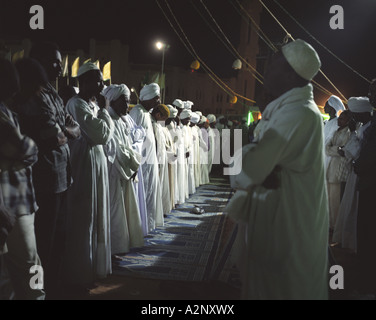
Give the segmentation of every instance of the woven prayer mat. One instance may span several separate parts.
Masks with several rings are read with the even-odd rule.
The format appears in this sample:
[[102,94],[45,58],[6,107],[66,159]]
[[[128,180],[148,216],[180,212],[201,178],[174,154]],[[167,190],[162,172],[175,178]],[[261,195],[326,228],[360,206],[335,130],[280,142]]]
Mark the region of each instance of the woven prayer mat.
[[[228,219],[222,212],[233,192],[224,179],[211,179],[211,183],[198,188],[196,192],[187,202],[173,210],[165,219],[165,225],[156,229],[145,238],[145,245],[140,248],[135,248],[118,260],[113,262],[113,274],[118,275],[131,275],[153,279],[194,281],[221,280],[237,286],[239,277],[236,269],[228,265],[228,257],[232,243],[232,236],[235,231],[232,225],[228,223]],[[196,204],[205,209],[205,213],[198,215],[190,213]]]

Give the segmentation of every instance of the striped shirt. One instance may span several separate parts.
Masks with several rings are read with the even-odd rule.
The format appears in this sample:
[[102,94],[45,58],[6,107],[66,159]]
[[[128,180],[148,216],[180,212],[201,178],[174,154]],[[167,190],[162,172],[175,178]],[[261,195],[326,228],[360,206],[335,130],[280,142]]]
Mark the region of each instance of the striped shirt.
[[36,201],[32,179],[32,171],[31,167],[37,160],[37,156],[38,150],[36,145],[33,140],[25,136],[21,135],[18,123],[14,114],[4,105],[0,103],[0,183],[4,204],[9,210],[13,214],[17,216],[32,214],[38,209]]

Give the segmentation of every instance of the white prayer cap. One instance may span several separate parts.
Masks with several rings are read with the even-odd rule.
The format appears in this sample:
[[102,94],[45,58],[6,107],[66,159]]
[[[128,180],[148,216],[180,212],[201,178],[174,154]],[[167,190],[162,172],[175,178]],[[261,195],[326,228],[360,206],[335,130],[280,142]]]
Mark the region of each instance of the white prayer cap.
[[192,116],[192,111],[189,109],[185,109],[181,112],[180,117],[180,119],[183,120],[188,118]]
[[200,111],[195,111],[195,113],[199,115],[201,117],[202,116],[202,112]]
[[141,101],[145,101],[150,100],[156,97],[156,96],[160,96],[160,88],[158,84],[156,83],[152,83],[148,85],[146,85],[141,89],[140,94],[140,99]]
[[176,118],[177,114],[178,114],[178,110],[171,105],[168,104],[167,107],[168,107],[170,112],[170,117],[168,118]]
[[77,74],[77,77],[79,77],[87,72],[92,70],[96,70],[100,71],[100,70],[97,65],[91,62],[88,62],[79,67]]
[[178,108],[183,109],[184,107],[184,103],[183,101],[179,99],[175,99],[173,103],[174,106]]
[[319,70],[321,66],[321,62],[319,57],[317,53],[313,47],[309,44],[301,39],[298,39],[287,44],[282,47],[282,52],[285,58],[297,74],[303,78],[307,80],[312,80]]
[[191,121],[193,124],[197,124],[199,122],[200,118],[200,117],[197,113],[193,112],[192,111],[191,117]]
[[355,113],[372,112],[373,110],[373,108],[370,102],[368,97],[353,97],[349,98],[347,103],[350,111]]
[[108,100],[111,101],[117,100],[121,95],[126,95],[124,96],[128,99],[130,99],[130,91],[128,87],[124,84],[116,85],[117,84],[112,84],[104,89],[101,94]]
[[208,121],[209,119],[209,123],[211,123],[216,122],[216,118],[214,114],[210,114],[208,115],[207,116]]
[[332,95],[328,100],[328,104],[337,111],[337,115],[339,111],[344,111],[345,109],[345,108],[340,98],[334,95]]
[[194,103],[188,100],[189,101],[185,101],[184,104],[184,109],[192,109],[192,107]]
[[199,124],[205,124],[203,123],[207,122],[208,119],[204,116],[202,116],[200,122],[199,120]]

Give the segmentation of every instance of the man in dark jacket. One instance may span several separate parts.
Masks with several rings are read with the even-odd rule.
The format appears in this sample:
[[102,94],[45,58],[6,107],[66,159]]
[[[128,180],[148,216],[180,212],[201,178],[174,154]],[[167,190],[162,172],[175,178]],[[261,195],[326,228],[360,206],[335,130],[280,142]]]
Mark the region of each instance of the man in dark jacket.
[[[51,83],[57,79],[61,72],[61,55],[57,46],[52,43],[38,43],[31,48],[30,58],[35,59],[43,68],[47,75],[48,81],[38,93],[30,97],[23,97],[16,108],[20,118],[21,130],[36,142],[39,150],[38,159],[33,172],[33,177],[39,209],[36,215],[35,228],[38,250],[44,267],[46,292],[47,298],[53,296],[58,286],[59,272],[65,241],[66,193],[72,182],[70,162],[70,152],[67,139],[74,139],[80,136],[80,128],[65,111],[63,101]],[[30,74],[27,70],[28,66],[20,61],[17,65],[19,70],[21,82],[21,92],[25,93],[30,84],[29,79]]]

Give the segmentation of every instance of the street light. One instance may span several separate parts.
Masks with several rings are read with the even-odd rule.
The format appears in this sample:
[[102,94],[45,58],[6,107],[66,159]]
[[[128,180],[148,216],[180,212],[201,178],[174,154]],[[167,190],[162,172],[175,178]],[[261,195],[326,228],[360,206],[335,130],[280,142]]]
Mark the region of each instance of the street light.
[[139,97],[135,88],[133,86],[131,89],[131,92],[135,93],[135,94],[137,98],[137,104],[139,104]]
[[[164,65],[165,50],[169,48],[170,46],[160,41],[156,42],[156,47],[158,50],[162,50],[162,64],[160,80],[161,90],[161,100],[164,105],[165,93],[165,83],[162,82],[163,79]],[[163,84],[163,88],[162,90],[162,86]]]

